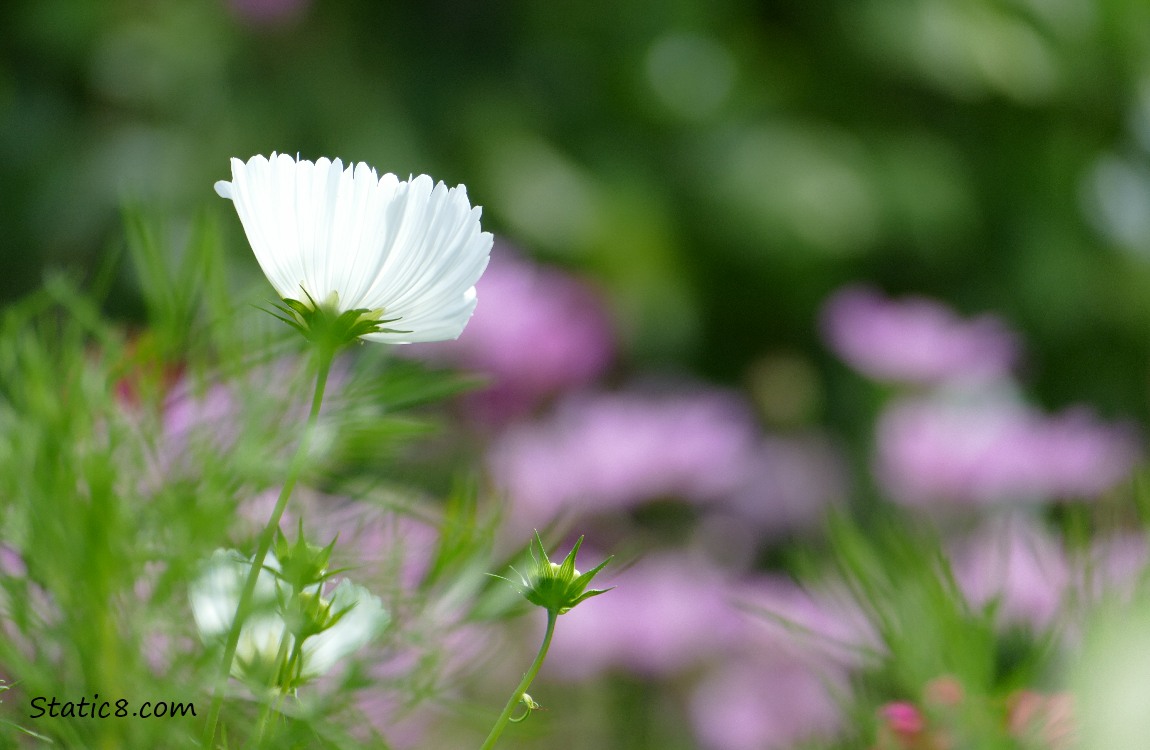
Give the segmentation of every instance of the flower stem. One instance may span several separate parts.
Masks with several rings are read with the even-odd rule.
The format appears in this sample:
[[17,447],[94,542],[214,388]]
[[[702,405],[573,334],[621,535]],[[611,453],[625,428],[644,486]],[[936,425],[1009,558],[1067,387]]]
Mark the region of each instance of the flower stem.
[[[260,718],[254,747],[263,747],[268,725],[273,712],[279,712],[281,708],[292,680],[291,675],[295,657],[301,645],[285,630],[280,642],[276,657],[276,684],[278,691],[274,700],[267,696]],[[289,640],[295,641],[294,645],[289,646]]]
[[496,742],[509,722],[512,714],[540,670],[549,648],[554,631],[557,615],[555,611],[549,610],[546,631],[540,649],[534,661],[515,690],[482,746],[480,750],[489,750],[494,747]]
[[205,750],[212,750],[224,695],[243,624],[250,612],[259,573],[262,569],[288,501],[303,469],[322,403],[329,373],[336,350],[325,347],[315,348],[317,369],[315,388],[310,411],[298,446],[289,466],[287,476],[268,522],[260,535],[256,552],[241,594],[225,646],[222,665],[214,689],[202,745]]

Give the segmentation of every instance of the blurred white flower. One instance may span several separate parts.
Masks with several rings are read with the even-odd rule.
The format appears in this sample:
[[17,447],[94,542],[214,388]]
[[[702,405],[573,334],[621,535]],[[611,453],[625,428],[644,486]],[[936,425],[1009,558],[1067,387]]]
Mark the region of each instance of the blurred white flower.
[[[275,575],[279,563],[270,555],[267,563],[258,575],[252,611],[243,623],[231,671],[233,676],[263,685],[291,688],[327,672],[340,660],[369,643],[387,625],[389,618],[378,597],[345,579],[336,586],[330,598],[325,598],[319,584],[298,592]],[[222,643],[227,637],[237,610],[242,589],[252,563],[235,550],[214,551],[201,576],[192,584],[189,594],[193,616],[203,639],[210,643]],[[286,669],[285,659],[295,650],[293,631],[299,632],[298,614],[301,602],[311,611],[325,618],[322,629],[309,627],[299,650],[301,662]]]
[[345,612],[331,627],[304,640],[302,651],[304,658],[304,676],[317,676],[328,671],[339,661],[370,642],[390,620],[378,597],[373,596],[364,588],[345,579],[335,587],[330,599],[331,612]]
[[481,209],[470,205],[464,185],[449,189],[424,174],[403,182],[391,173],[380,176],[364,162],[344,167],[339,159],[300,160],[275,152],[268,158],[258,154],[246,161],[231,159],[232,179],[215,183],[216,193],[233,201],[258,262],[279,295],[305,309],[321,306],[336,314],[360,311],[352,320],[361,324],[352,334],[376,342],[405,343],[454,339],[462,332],[476,305],[475,285],[487,264],[493,236],[480,230]]

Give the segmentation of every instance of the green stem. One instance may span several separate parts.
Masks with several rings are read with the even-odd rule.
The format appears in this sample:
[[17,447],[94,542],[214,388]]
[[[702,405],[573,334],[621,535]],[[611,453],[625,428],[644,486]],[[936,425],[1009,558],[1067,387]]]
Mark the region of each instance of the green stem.
[[546,631],[539,651],[534,661],[515,690],[480,750],[489,750],[494,747],[496,742],[509,722],[512,714],[540,670],[549,648],[554,631],[557,615],[554,611],[549,610]]
[[280,712],[289,685],[292,684],[292,671],[294,663],[294,658],[299,650],[299,643],[289,646],[289,639],[295,641],[285,628],[274,663],[277,667],[276,679],[277,695],[274,701],[270,699],[266,700],[259,722],[255,747],[263,747],[267,728],[273,712]]
[[298,448],[289,465],[287,476],[268,522],[260,535],[256,553],[239,600],[236,613],[225,645],[223,661],[214,689],[202,745],[205,750],[210,750],[213,746],[224,695],[243,624],[249,614],[259,573],[262,569],[288,501],[305,464],[314,428],[317,421],[335,351],[324,347],[316,350],[317,371],[315,388],[310,411]]

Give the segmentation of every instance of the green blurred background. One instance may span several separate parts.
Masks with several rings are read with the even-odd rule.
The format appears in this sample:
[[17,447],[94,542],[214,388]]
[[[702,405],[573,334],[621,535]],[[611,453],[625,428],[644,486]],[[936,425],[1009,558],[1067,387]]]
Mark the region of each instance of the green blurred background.
[[[541,2],[302,0],[10,0],[0,5],[0,296],[7,301],[38,286],[45,268],[65,267],[87,275],[121,239],[120,203],[134,199],[178,222],[205,210],[219,213],[238,275],[258,278],[232,209],[212,193],[212,182],[228,177],[228,158],[279,151],[365,162],[402,175],[426,172],[451,184],[464,182],[498,238],[538,258],[588,273],[609,292],[630,366],[690,371],[719,382],[747,382],[765,357],[827,366],[815,319],[826,295],[848,281],[867,280],[894,294],[913,292],[939,297],[966,313],[998,311],[1022,332],[1028,343],[1027,378],[1038,401],[1051,408],[1086,400],[1107,414],[1146,418],[1150,272],[1150,4],[1143,0],[700,0]],[[109,311],[130,320],[143,314],[126,263]]]

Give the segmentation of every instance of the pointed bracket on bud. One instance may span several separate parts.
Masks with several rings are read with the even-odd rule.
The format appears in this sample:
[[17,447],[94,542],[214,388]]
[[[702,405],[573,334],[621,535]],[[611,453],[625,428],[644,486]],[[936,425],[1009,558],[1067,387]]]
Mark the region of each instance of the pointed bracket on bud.
[[580,573],[575,567],[575,559],[584,537],[580,536],[562,563],[551,562],[537,530],[531,547],[534,569],[528,577],[517,572],[521,580],[521,586],[511,582],[529,602],[543,608],[556,615],[564,614],[586,599],[602,594],[612,589],[587,590],[588,583],[611,561],[609,557],[586,573]]
[[276,529],[273,550],[279,569],[270,571],[278,578],[301,591],[323,583],[347,569],[328,570],[328,566],[338,535],[329,543],[322,547],[308,542],[305,537],[302,517],[298,522],[297,538],[295,542],[290,542],[280,529]]
[[277,529],[273,548],[278,570],[269,569],[279,580],[288,585],[280,590],[280,605],[288,630],[300,641],[331,628],[347,613],[347,609],[333,610],[332,603],[321,596],[323,585],[330,579],[347,569],[328,570],[328,566],[338,535],[327,545],[322,547],[309,543],[304,536],[303,522],[300,518],[296,542],[290,542],[281,530]]

